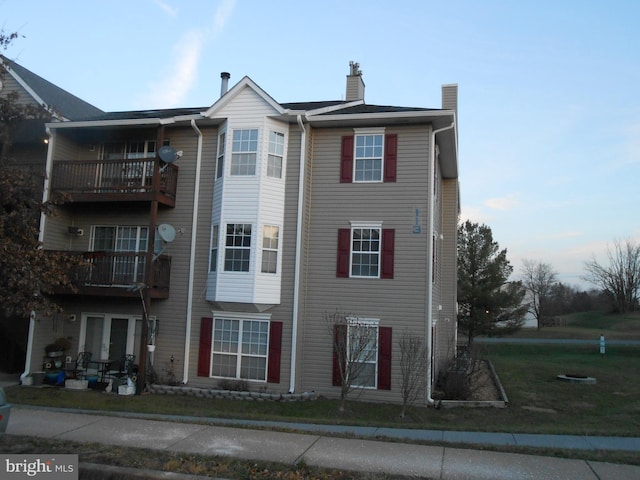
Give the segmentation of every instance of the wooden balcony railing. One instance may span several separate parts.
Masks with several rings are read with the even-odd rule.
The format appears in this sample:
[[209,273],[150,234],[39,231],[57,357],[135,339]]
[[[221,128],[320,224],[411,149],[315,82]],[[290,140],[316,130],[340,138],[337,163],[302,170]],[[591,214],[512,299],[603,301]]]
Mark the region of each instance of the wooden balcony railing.
[[103,202],[110,201],[119,202],[156,200],[163,205],[175,206],[175,201],[177,186],[178,167],[173,164],[155,165],[160,161],[154,158],[144,159],[94,161],[54,161],[51,180],[51,191],[57,200],[76,202]]
[[[112,252],[63,252],[67,255],[80,257],[78,265],[73,267],[69,273],[71,281],[76,290],[75,294],[84,295],[90,295],[128,297],[139,296],[138,286],[145,285],[145,267],[147,258],[145,253]],[[159,255],[153,262],[149,287],[151,298],[168,298],[170,281],[170,257],[166,255]],[[69,291],[64,292],[57,293],[73,293]]]

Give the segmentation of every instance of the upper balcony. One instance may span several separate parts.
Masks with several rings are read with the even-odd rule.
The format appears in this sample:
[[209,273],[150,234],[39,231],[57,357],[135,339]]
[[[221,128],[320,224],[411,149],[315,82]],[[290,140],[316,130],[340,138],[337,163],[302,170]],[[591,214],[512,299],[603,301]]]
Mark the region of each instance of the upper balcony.
[[161,205],[174,207],[176,198],[178,167],[173,164],[161,164],[157,158],[105,160],[65,161],[54,161],[51,182],[52,198],[58,201],[75,203],[84,202],[149,202],[156,199]]

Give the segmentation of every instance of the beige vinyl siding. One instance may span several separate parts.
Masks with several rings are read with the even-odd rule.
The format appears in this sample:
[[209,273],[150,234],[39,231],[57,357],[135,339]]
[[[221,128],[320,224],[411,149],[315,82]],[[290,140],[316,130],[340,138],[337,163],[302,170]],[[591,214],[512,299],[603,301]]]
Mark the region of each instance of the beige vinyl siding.
[[[301,229],[302,233],[300,258],[301,260],[299,286],[300,296],[298,302],[298,340],[296,345],[295,382],[297,391],[303,391],[305,386],[303,380],[304,368],[304,353],[306,349],[305,339],[307,338],[306,331],[307,303],[309,268],[308,264],[311,221],[311,208],[313,169],[313,146],[314,130],[306,124],[306,142],[305,146],[306,154],[304,159],[300,158],[301,152],[299,147],[297,155],[298,161],[295,183],[289,187],[292,180],[288,180],[287,195],[287,208],[297,204],[300,166],[304,161],[305,168],[303,186],[302,224]],[[296,217],[297,213],[297,208],[292,212],[293,218],[289,225],[297,225]],[[291,230],[292,242],[295,247],[295,230],[292,226]],[[284,303],[293,305],[293,296],[291,301]],[[300,138],[296,145],[300,146]]]
[[3,70],[2,81],[3,86],[1,92],[0,90],[0,95],[4,95],[11,92],[17,92],[19,96],[18,95],[17,104],[20,105],[39,105],[36,101],[16,80],[11,73],[7,72]]
[[438,367],[444,367],[455,352],[457,328],[457,222],[459,209],[458,200],[458,179],[444,179],[442,183],[442,231],[444,238],[441,249],[441,291],[440,302],[442,306],[442,310],[438,312],[438,316],[440,324],[438,341],[442,345],[446,345],[447,349],[441,349],[438,361]]
[[[169,364],[170,356],[174,356],[174,370],[177,377],[181,381],[185,359],[184,357],[185,335],[187,320],[187,301],[189,281],[189,264],[191,252],[192,222],[196,173],[196,164],[198,137],[192,128],[180,128],[165,131],[165,137],[170,138],[172,147],[183,151],[183,156],[176,164],[179,168],[176,204],[174,209],[160,209],[157,222],[172,224],[179,232],[175,241],[166,247],[165,253],[171,256],[171,275],[170,298],[152,303],[152,313],[157,316],[160,328],[154,362],[156,370],[160,374]],[[194,302],[203,302],[200,295],[208,267],[212,189],[215,168],[217,129],[203,128],[203,143],[199,205],[199,221],[197,234],[195,272]],[[201,318],[203,309],[194,308],[194,318]]]
[[[363,398],[381,400],[398,397],[397,384],[399,372],[396,343],[405,328],[424,336],[426,317],[425,313],[426,275],[428,268],[426,215],[428,211],[427,196],[429,189],[428,146],[429,128],[417,126],[404,128],[387,128],[386,133],[398,133],[398,156],[397,181],[393,183],[353,184],[341,184],[339,180],[341,136],[353,134],[352,130],[315,130],[313,148],[313,182],[311,200],[311,222],[309,236],[307,304],[305,315],[303,366],[304,387],[335,396],[339,391],[331,386],[332,360],[331,326],[327,325],[323,317],[325,312],[331,313],[337,310],[366,318],[379,318],[381,326],[393,327],[392,391],[365,390]],[[336,278],[336,253],[338,228],[350,228],[350,221],[382,222],[383,228],[395,228],[395,254],[394,279],[370,279]],[[420,221],[424,222],[421,234],[413,234],[416,208],[420,210]]]

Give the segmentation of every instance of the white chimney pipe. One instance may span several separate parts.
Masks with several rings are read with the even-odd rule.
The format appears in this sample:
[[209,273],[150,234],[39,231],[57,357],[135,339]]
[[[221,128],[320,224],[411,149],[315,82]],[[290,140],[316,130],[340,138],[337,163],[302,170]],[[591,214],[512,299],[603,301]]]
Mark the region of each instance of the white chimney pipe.
[[227,92],[228,88],[228,83],[231,75],[227,72],[221,72],[220,77],[221,75],[221,90],[220,97],[221,97]]

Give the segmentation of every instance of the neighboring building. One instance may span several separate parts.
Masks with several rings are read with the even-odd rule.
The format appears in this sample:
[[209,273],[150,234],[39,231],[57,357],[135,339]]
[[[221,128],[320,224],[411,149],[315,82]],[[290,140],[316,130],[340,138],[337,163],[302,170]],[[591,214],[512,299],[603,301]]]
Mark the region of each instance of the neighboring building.
[[[41,106],[48,110],[56,121],[74,120],[104,113],[104,112],[60,88],[0,54],[0,97],[5,97],[10,93],[18,95],[17,102],[22,105]],[[44,121],[30,120],[17,124],[12,124],[10,133],[6,132],[11,138],[10,148],[4,149],[3,135],[9,126],[0,124],[0,151],[6,154],[5,162],[14,167],[18,166],[30,172],[42,181],[44,177],[47,154],[46,135]],[[0,308],[0,370],[11,373],[22,372],[24,365],[29,324],[27,319],[4,316]]]
[[[30,372],[39,371],[45,346],[59,336],[72,339],[71,358],[81,351],[91,351],[94,359],[117,359],[128,353],[144,364],[147,358],[162,381],[174,379],[193,387],[214,388],[230,381],[244,381],[250,390],[280,393],[313,391],[332,398],[340,394],[334,376],[333,329],[325,320],[325,313],[348,312],[360,320],[348,328],[375,329],[367,370],[358,379],[364,400],[397,402],[401,400],[399,340],[405,331],[420,335],[430,344],[430,373],[433,380],[456,351],[456,237],[459,203],[457,159],[457,85],[442,86],[442,109],[368,105],[364,101],[364,84],[357,64],[351,64],[345,100],[279,104],[247,76],[228,90],[229,74],[222,73],[221,97],[210,107],[109,113],[82,120],[49,123],[46,196],[62,201],[57,216],[44,218],[41,226],[44,249],[72,251],[84,257],[87,266],[72,272],[78,290],[59,293],[66,315],[35,322],[28,365]],[[156,345],[153,352],[143,348],[148,342]]]

